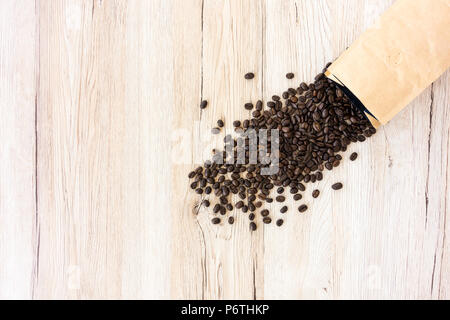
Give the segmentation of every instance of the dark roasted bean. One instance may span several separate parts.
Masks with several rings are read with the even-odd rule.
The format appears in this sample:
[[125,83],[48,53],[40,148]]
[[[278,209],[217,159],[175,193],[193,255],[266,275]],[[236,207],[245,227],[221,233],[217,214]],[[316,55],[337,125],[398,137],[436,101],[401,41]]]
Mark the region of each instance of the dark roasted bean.
[[337,190],[342,189],[343,185],[343,184],[339,182],[334,184],[333,183],[332,188],[333,190]]

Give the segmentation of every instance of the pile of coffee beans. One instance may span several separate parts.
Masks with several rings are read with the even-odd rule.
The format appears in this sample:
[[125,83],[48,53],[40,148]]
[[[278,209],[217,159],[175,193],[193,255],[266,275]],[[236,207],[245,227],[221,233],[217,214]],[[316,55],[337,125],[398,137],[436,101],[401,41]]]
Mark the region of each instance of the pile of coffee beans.
[[[254,104],[249,102],[244,105],[245,110],[253,110],[251,119],[233,121],[233,126],[238,136],[226,135],[224,139],[224,149],[232,152],[213,150],[215,156],[187,175],[192,180],[190,186],[199,195],[214,193],[216,203],[213,207],[214,218],[210,221],[214,224],[220,224],[227,213],[237,209],[248,215],[250,231],[256,230],[258,219],[267,225],[272,222],[269,210],[262,208],[264,202],[269,203],[276,201],[282,203],[286,201],[285,189],[289,187],[289,192],[295,201],[300,201],[306,189],[305,184],[322,180],[324,171],[339,166],[343,158],[339,153],[346,151],[349,144],[355,142],[363,142],[369,137],[376,133],[375,129],[359,110],[355,107],[334,82],[326,78],[324,74],[329,64],[316,76],[314,83],[309,84],[302,82],[298,88],[288,88],[281,96],[274,95],[264,108],[262,99]],[[262,175],[262,170],[271,164],[262,161],[249,163],[251,151],[262,152],[271,158],[271,145],[274,141],[280,146],[277,155],[279,171],[270,175]],[[245,133],[251,129],[258,133],[262,129],[267,130],[267,145],[253,145],[249,143],[249,138]],[[213,128],[212,133],[217,134],[224,125],[224,120],[217,120],[217,127]],[[308,210],[307,204],[299,204],[298,211],[303,213]],[[337,182],[332,185],[332,190],[338,190],[343,187],[342,183]],[[273,140],[270,129],[276,129],[280,134]],[[236,195],[240,199],[233,206],[230,195]],[[229,216],[225,221],[232,225],[237,217]],[[254,78],[254,73],[246,73],[245,79],[250,80]],[[320,191],[315,189],[312,193],[313,198],[319,197]],[[288,206],[283,206],[280,211],[284,215],[288,210]],[[275,225],[282,226],[284,220],[278,219]],[[355,161],[358,154],[352,153],[350,160]],[[207,208],[210,204],[211,199],[202,202]],[[289,79],[294,78],[294,73],[289,73],[285,76]],[[204,100],[201,105],[202,110],[208,105]],[[239,159],[238,154],[244,154],[245,159]],[[271,191],[276,188],[277,195],[273,196]]]

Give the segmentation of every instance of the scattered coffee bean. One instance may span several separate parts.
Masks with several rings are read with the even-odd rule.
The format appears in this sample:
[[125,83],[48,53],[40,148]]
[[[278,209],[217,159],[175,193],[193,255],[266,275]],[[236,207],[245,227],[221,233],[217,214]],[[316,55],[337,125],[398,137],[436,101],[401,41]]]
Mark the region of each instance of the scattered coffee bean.
[[254,77],[254,73],[246,73],[244,77],[249,80],[249,79],[253,79]]
[[350,160],[353,161],[357,159],[358,155],[356,152],[353,152],[350,156]]
[[336,183],[332,185],[332,189],[335,190],[337,190],[342,189],[343,185],[343,184],[339,182],[340,183]]
[[295,194],[293,198],[295,201],[301,200],[302,199],[302,195],[300,194]]
[[250,213],[248,217],[250,221],[253,221],[255,218],[255,214],[254,213]]
[[272,221],[273,220],[269,217],[265,217],[264,216],[263,221],[265,224],[270,224]]
[[228,222],[231,226],[233,224],[235,220],[234,221],[234,217],[231,216],[228,218]]
[[203,200],[202,204],[206,207],[209,207],[210,205],[210,201],[208,200]]
[[203,100],[200,105],[201,110],[202,109],[205,109],[207,106],[208,102],[205,100]]
[[307,205],[306,205],[302,204],[304,205],[299,206],[298,211],[299,209],[299,212],[303,213],[304,212],[308,209]]
[[257,228],[257,227],[256,223],[252,222],[250,222],[249,226],[251,231],[255,231]]
[[316,191],[315,189],[312,193],[312,197],[314,198],[317,198],[319,196],[320,192],[320,191],[316,189]]
[[217,218],[214,218],[211,220],[212,224],[219,224],[221,221],[221,219],[216,217]]
[[288,207],[287,206],[283,206],[280,210],[281,213],[286,213],[288,209]]
[[287,79],[293,79],[294,78],[294,74],[292,73],[287,73],[286,76]]
[[[262,100],[257,100],[255,107],[250,101],[244,105],[246,110],[252,110],[251,115],[248,119],[233,121],[234,131],[240,135],[234,139],[230,134],[224,137],[224,151],[215,150],[212,159],[189,173],[187,178],[192,179],[190,187],[199,194],[214,194],[220,202],[213,206],[213,212],[223,214],[234,209],[229,195],[236,194],[240,200],[233,205],[245,213],[249,211],[252,213],[263,206],[263,202],[270,203],[274,200],[271,195],[276,191],[275,201],[285,202],[284,190],[288,189],[295,201],[302,200],[302,194],[306,189],[305,184],[323,180],[323,171],[339,166],[342,161],[341,152],[345,152],[350,144],[364,141],[376,132],[369,122],[335,83],[320,73],[311,84],[303,83],[297,88],[289,88],[279,95],[273,95],[271,100],[266,102],[267,108],[264,109]],[[271,175],[263,175],[262,171],[269,163],[263,160],[250,164],[250,153],[267,154],[270,160],[272,140],[270,134],[270,129],[279,129],[277,141],[279,148],[279,171]],[[246,133],[249,129],[257,131],[268,130],[268,145],[252,145]],[[217,126],[211,130],[218,134],[224,126],[223,120],[217,120]],[[265,219],[269,214],[268,209],[262,209],[261,214]],[[332,185],[333,190],[342,189],[342,183]],[[254,79],[254,73],[245,74],[245,79]],[[318,190],[313,190],[313,197],[319,196]],[[288,73],[286,78],[294,78],[294,74]],[[286,205],[279,212],[288,212]],[[299,210],[306,210],[308,206],[302,205]],[[200,105],[206,107],[206,100]],[[350,159],[356,156],[352,154]]]
[[276,225],[280,227],[281,226],[282,226],[284,221],[282,219],[278,219],[276,222]]

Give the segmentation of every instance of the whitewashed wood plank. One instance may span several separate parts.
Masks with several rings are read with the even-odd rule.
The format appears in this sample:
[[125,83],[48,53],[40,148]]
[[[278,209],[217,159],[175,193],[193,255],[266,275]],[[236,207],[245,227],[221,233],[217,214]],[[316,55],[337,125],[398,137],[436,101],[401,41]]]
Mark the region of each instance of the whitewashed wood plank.
[[39,227],[36,220],[35,173],[36,169],[35,148],[35,128],[36,74],[38,70],[38,65],[36,57],[36,36],[37,14],[34,2],[30,1],[7,1],[0,1],[0,110],[2,114],[0,121],[0,262],[0,299],[28,299],[32,297],[35,284],[36,266],[36,257],[38,253]]

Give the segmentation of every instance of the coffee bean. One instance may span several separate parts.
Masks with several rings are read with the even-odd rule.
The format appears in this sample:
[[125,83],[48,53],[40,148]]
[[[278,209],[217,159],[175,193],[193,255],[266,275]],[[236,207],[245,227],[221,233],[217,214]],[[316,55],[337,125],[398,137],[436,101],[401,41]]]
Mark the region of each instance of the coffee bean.
[[245,109],[248,110],[252,110],[253,108],[253,104],[251,103],[246,103],[244,106]]
[[288,207],[287,206],[283,206],[280,210],[281,213],[286,213],[288,209]]
[[253,79],[254,78],[254,74],[252,73],[246,73],[244,77],[249,80],[249,79]]
[[350,160],[353,161],[357,159],[358,155],[356,152],[353,152],[350,156]]
[[265,217],[264,216],[263,221],[265,224],[270,224],[272,221],[273,220],[269,217]]
[[209,207],[210,205],[210,201],[206,200],[203,200],[202,203],[205,207]]
[[200,105],[201,110],[202,109],[205,109],[207,106],[208,102],[205,100],[203,100]]
[[213,208],[213,212],[216,213],[218,213],[220,210],[220,204],[216,204]]
[[214,134],[219,134],[220,133],[220,129],[217,127],[215,127],[211,129],[211,133]]
[[315,189],[312,193],[312,197],[315,198],[317,198],[319,196],[320,192],[319,190]]
[[211,220],[212,224],[219,224],[221,221],[221,219],[216,217],[217,218],[214,218]]
[[309,208],[307,206],[303,204],[304,205],[299,206],[298,210],[300,210],[298,211],[302,213],[304,212]]
[[264,209],[262,210],[261,210],[260,214],[264,217],[269,215],[269,210],[265,209]]
[[287,79],[293,79],[294,78],[294,74],[292,73],[287,73],[286,76]]
[[233,224],[235,220],[234,217],[230,216],[228,219],[228,222],[231,226]]
[[[258,99],[254,107],[250,101],[244,105],[245,109],[251,111],[251,117],[242,121],[238,120],[233,121],[234,131],[241,135],[235,139],[230,134],[224,137],[224,151],[215,150],[212,161],[208,161],[188,174],[189,179],[192,179],[190,187],[200,194],[213,194],[220,199],[216,211],[221,213],[233,207],[228,196],[235,193],[241,199],[234,205],[244,212],[253,211],[262,207],[262,201],[272,203],[271,191],[274,187],[278,195],[274,197],[277,202],[285,202],[284,192],[287,187],[295,201],[303,199],[300,193],[306,190],[305,184],[323,180],[322,170],[331,170],[342,162],[341,152],[345,152],[351,143],[362,142],[376,132],[364,115],[355,107],[341,89],[333,82],[325,77],[322,72],[315,77],[315,81],[309,85],[303,82],[298,88],[289,88],[278,95],[273,95],[272,100],[267,102],[267,108],[263,109],[263,102]],[[271,145],[275,141],[279,146],[278,156],[279,171],[272,175],[263,175],[262,171],[270,162],[272,155]],[[268,129],[267,145],[253,145],[249,136],[245,135],[250,130],[258,131]],[[260,162],[250,164],[250,154],[255,152],[267,156],[268,162],[263,157]],[[221,119],[213,130],[218,134],[225,125]],[[270,133],[270,129],[279,129],[279,136],[274,140]],[[245,77],[253,78],[254,74]],[[317,193],[314,189],[313,194]]]
[[281,219],[279,219],[276,221],[276,225],[280,227],[281,226],[283,225],[284,221]]
[[249,226],[251,231],[255,231],[257,228],[257,227],[256,223],[252,222],[250,222]]
[[332,188],[333,190],[337,190],[342,189],[343,185],[343,184],[339,182],[334,184],[333,183]]

